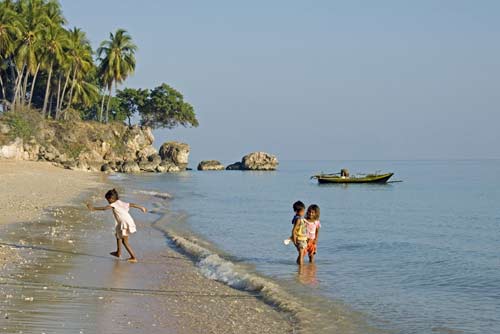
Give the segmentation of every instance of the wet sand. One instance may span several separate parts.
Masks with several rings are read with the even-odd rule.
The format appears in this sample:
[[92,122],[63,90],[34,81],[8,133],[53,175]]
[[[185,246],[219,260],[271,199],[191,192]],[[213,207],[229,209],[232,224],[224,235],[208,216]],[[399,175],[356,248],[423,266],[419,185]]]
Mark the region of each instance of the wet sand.
[[[111,213],[89,213],[83,206],[80,199],[67,197],[75,204],[51,208],[39,219],[0,226],[0,249],[15,253],[15,257],[8,257],[8,265],[0,270],[0,333],[135,333],[139,331],[149,333],[294,333],[293,324],[289,316],[262,302],[258,296],[234,289],[202,276],[189,258],[176,251],[161,232],[151,225],[158,216],[134,212],[139,230],[130,240],[139,258],[139,264],[130,264],[125,261],[125,253],[121,261],[107,254],[115,248]],[[85,174],[90,181],[83,188],[88,190],[94,186],[94,200],[96,205],[105,204],[97,198],[102,196],[95,175]],[[29,170],[25,173],[43,178],[43,172]],[[50,173],[69,172],[57,168]],[[34,186],[33,191],[44,193],[41,189]],[[65,180],[70,183],[73,176]],[[2,200],[6,201],[2,190]],[[20,210],[19,215],[25,214]]]

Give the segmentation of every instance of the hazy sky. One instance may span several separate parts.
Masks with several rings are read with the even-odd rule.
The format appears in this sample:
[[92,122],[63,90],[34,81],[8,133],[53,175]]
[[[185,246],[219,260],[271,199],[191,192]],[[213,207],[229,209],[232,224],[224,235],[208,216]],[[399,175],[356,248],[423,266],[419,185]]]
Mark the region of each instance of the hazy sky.
[[423,0],[365,1],[244,1],[62,0],[62,6],[70,25],[84,28],[95,46],[117,28],[127,28],[138,46],[136,74],[125,82],[125,86],[150,88],[165,82],[180,90],[195,109],[200,121],[200,128],[156,131],[157,144],[167,140],[180,140],[191,144],[193,159],[239,160],[246,152],[261,150],[272,152],[282,159],[407,159],[500,158],[500,1]]

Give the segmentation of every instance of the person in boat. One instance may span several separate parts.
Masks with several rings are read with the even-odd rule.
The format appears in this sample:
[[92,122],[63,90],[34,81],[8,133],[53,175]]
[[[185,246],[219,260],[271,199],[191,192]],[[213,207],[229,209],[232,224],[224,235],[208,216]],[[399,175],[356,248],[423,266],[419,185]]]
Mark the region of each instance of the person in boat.
[[348,178],[350,177],[349,170],[345,168],[341,169],[341,174],[340,172],[341,178]]

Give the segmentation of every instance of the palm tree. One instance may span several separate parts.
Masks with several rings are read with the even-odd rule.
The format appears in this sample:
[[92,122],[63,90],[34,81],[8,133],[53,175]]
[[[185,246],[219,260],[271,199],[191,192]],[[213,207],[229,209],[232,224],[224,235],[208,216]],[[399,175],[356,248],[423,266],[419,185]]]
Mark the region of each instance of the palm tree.
[[42,110],[42,115],[45,116],[50,95],[50,86],[55,62],[61,62],[63,57],[63,48],[67,41],[67,36],[64,30],[58,25],[50,25],[44,32],[44,41],[46,49],[45,48],[46,53],[45,54],[48,59],[48,69],[47,67],[48,75],[47,82],[46,86],[45,97]]
[[[15,59],[17,74],[17,81],[15,87],[14,100],[14,104],[17,103],[17,98],[20,102],[26,96],[27,84],[29,75],[35,75],[40,68],[40,56],[42,35],[45,28],[50,22],[45,9],[45,2],[42,0],[19,0],[16,4],[16,10],[21,18],[21,30],[22,34],[19,45],[15,53]],[[24,76],[24,85],[20,85]]]
[[1,71],[4,64],[12,54],[16,45],[15,41],[18,40],[21,33],[21,25],[19,15],[16,13],[13,2],[12,1],[6,1],[0,2],[0,84],[3,103],[3,109],[5,110],[5,105],[7,98],[5,85],[3,81]]
[[[48,4],[43,3],[42,9],[44,16],[44,23],[49,27],[62,27],[62,25],[66,23],[66,21],[62,13],[61,7],[58,1],[54,0],[49,0]],[[36,70],[33,76],[33,79],[31,83],[31,88],[29,100],[28,107],[31,107],[31,103],[33,95],[38,72],[40,68],[42,62],[46,63],[46,59],[40,59]],[[46,53],[47,50],[42,46],[40,51]],[[42,41],[42,45],[47,45],[47,41]],[[48,36],[43,33],[42,37],[46,38]],[[47,56],[47,54],[42,54],[41,58]]]
[[[72,64],[72,69],[71,88],[70,88],[67,106],[65,112],[70,109],[73,99],[73,94],[75,89],[75,85],[80,84],[85,74],[89,72],[94,66],[92,56],[92,49],[85,33],[80,29],[76,27],[69,31],[69,53]],[[63,91],[63,97],[64,95],[64,89]]]
[[[136,63],[135,58],[135,51],[137,50],[137,46],[133,43],[130,35],[124,29],[118,29],[114,34],[110,32],[109,40],[103,41],[97,51],[100,62],[100,74],[102,82],[107,88],[109,92],[106,113],[106,123],[108,120],[110,103],[113,86],[114,84],[116,86],[124,81],[128,76],[134,72]],[[102,122],[102,117],[104,101],[104,95],[103,98],[100,113],[100,119]]]

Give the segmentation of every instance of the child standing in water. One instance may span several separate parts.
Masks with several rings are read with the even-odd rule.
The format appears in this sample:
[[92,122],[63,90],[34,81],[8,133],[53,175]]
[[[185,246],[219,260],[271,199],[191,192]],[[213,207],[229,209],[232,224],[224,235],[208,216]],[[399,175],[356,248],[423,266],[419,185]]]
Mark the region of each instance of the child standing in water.
[[320,222],[320,209],[318,205],[313,204],[308,207],[305,220],[306,220],[307,245],[306,250],[309,256],[309,260],[312,264],[317,251],[317,242],[321,225]]
[[117,251],[109,253],[112,255],[119,258],[121,255],[121,244],[123,244],[130,256],[128,262],[136,263],[137,259],[133,251],[128,242],[128,237],[132,234],[136,232],[136,226],[134,221],[129,212],[130,207],[138,209],[145,213],[148,212],[146,208],[136,204],[124,202],[119,199],[118,192],[114,189],[108,191],[105,195],[106,200],[108,201],[109,205],[104,207],[94,207],[90,204],[87,204],[88,209],[92,211],[99,211],[112,210],[115,221],[115,233],[117,244]]
[[305,205],[300,201],[294,203],[293,208],[295,212],[295,215],[292,221],[293,225],[292,236],[291,238],[298,251],[297,264],[302,265],[303,263],[303,259],[307,245],[307,235],[306,222],[304,218],[305,209]]

